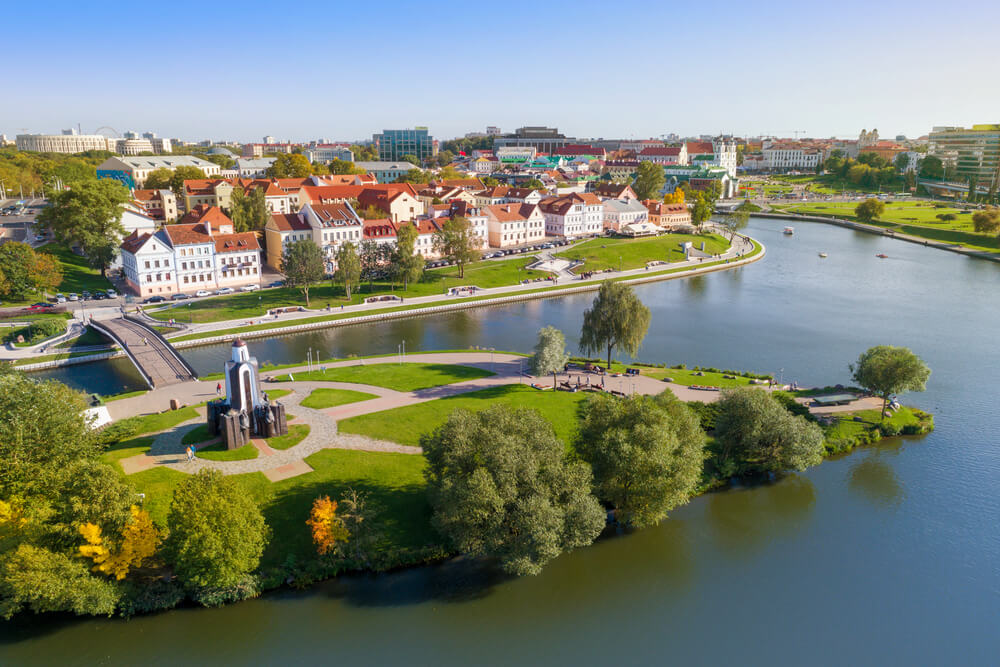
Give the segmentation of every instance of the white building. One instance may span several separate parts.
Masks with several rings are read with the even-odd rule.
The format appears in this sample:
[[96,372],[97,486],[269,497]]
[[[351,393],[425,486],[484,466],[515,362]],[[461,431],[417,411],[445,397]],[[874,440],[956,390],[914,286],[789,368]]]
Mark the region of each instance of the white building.
[[18,151],[52,152],[57,153],[78,153],[93,150],[108,150],[108,139],[102,135],[87,135],[77,134],[75,130],[64,130],[62,134],[56,135],[32,134],[25,134],[17,135],[15,141]]
[[152,171],[162,168],[173,170],[180,166],[191,166],[201,169],[207,177],[218,176],[221,169],[219,165],[199,158],[183,155],[176,156],[116,157],[109,158],[97,167],[97,178],[111,178],[118,180],[131,189],[140,188]]
[[764,160],[764,167],[769,170],[781,171],[786,170],[793,170],[814,171],[822,159],[822,152],[817,148],[796,143],[774,143],[762,149],[762,153]]
[[263,178],[268,170],[274,163],[277,158],[241,158],[236,159],[236,170],[239,178]]
[[354,162],[354,157],[353,153],[346,145],[328,144],[317,144],[303,150],[303,155],[312,163],[329,163],[336,159],[343,161]]
[[542,200],[539,206],[544,218],[546,234],[565,238],[575,238],[603,233],[605,203],[592,193],[574,193]]
[[503,248],[535,243],[545,238],[545,218],[538,206],[527,204],[500,204],[485,207],[485,213],[487,217],[489,245],[498,248]]
[[604,211],[604,228],[619,231],[626,225],[648,221],[648,209],[638,199],[608,199],[603,201]]

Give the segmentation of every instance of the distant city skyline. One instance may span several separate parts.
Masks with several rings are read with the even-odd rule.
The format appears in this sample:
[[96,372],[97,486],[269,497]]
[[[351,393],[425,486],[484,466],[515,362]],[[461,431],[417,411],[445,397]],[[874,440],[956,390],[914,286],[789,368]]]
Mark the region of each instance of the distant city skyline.
[[314,139],[363,140],[382,130],[425,126],[441,141],[496,125],[506,132],[523,125],[554,125],[568,136],[622,138],[712,134],[853,137],[862,129],[878,128],[882,136],[922,136],[937,126],[1000,122],[1000,86],[992,85],[1000,50],[992,32],[1000,22],[1000,6],[963,0],[949,4],[948,16],[962,18],[962,44],[930,42],[941,28],[940,6],[926,1],[865,3],[847,0],[834,10],[780,0],[762,9],[729,0],[657,7],[626,1],[610,6],[600,2],[546,3],[527,12],[493,11],[489,5],[446,2],[419,8],[393,0],[370,6],[299,3],[293,11],[275,11],[274,4],[244,3],[240,11],[184,0],[166,6],[134,6],[116,17],[64,1],[15,5],[5,10],[5,52],[26,55],[10,59],[3,78],[10,99],[0,106],[0,134],[53,133],[79,125],[85,134],[103,126],[189,140],[260,141],[265,134],[298,142]]

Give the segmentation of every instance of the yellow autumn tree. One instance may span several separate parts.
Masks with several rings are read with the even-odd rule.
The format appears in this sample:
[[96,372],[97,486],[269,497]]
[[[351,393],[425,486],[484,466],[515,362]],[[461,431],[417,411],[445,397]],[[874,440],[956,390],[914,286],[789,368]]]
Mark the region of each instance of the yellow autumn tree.
[[664,196],[664,203],[669,204],[680,204],[685,203],[685,196],[684,191],[680,188],[676,188],[674,192]]
[[315,498],[308,520],[305,522],[311,529],[313,541],[320,555],[325,555],[334,551],[338,548],[338,543],[347,541],[349,534],[342,518],[337,515],[337,502],[332,500],[327,496]]
[[94,562],[94,570],[120,580],[125,578],[132,569],[139,566],[154,555],[160,543],[160,536],[148,513],[132,505],[130,520],[123,529],[121,547],[113,554],[104,541],[100,527],[91,523],[86,523],[80,526],[79,530],[86,543],[79,548],[81,554]]

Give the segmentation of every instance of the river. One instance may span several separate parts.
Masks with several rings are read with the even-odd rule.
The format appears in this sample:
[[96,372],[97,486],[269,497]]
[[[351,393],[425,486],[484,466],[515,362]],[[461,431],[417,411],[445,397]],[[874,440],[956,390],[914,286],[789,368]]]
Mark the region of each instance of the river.
[[[885,441],[768,485],[709,494],[691,501],[658,527],[607,540],[557,559],[538,576],[506,581],[461,562],[374,576],[344,577],[304,593],[285,592],[216,610],[184,609],[124,622],[113,620],[23,621],[0,628],[0,664],[352,663],[475,664],[547,663],[620,664],[738,662],[742,664],[995,664],[1000,653],[1000,426],[992,377],[998,361],[1000,265],[822,224],[797,223],[794,237],[782,236],[783,222],[753,219],[747,232],[768,246],[765,260],[741,269],[635,287],[652,312],[652,326],[640,354],[643,359],[773,372],[805,384],[849,381],[848,363],[871,344],[908,345],[934,369],[927,390],[904,400],[935,413],[937,429],[925,438]],[[539,326],[560,326],[575,350],[582,313],[592,294],[252,341],[251,349],[263,362],[303,361],[310,347],[326,357],[393,352],[404,338],[410,351],[478,346],[529,351]],[[124,364],[100,363],[45,373],[95,392],[136,382]],[[182,351],[199,372],[217,371],[228,350],[221,344]]]

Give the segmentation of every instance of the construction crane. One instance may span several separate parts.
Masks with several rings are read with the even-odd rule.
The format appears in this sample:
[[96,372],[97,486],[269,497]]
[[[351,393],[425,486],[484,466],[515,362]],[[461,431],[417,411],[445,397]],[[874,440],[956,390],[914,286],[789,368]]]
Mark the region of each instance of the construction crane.
[[786,132],[794,135],[795,140],[798,140],[800,134],[805,134],[808,132],[804,130],[796,130],[794,131],[781,131],[784,133]]

